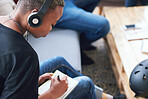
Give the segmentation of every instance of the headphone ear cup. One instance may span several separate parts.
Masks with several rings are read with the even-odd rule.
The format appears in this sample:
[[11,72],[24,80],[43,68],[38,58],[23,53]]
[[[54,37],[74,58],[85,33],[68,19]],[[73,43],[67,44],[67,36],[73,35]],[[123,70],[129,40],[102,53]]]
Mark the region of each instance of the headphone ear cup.
[[32,12],[28,17],[27,21],[28,21],[29,26],[34,27],[32,28],[36,28],[39,27],[42,23],[42,17],[37,13],[39,12]]

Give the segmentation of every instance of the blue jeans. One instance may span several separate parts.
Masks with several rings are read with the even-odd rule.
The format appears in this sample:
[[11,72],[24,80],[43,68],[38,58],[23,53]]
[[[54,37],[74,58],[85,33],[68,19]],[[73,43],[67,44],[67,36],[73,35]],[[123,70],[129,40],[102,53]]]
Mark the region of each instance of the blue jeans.
[[84,76],[73,68],[63,57],[54,57],[56,58],[52,58],[48,60],[45,60],[47,61],[41,63],[40,66],[40,75],[41,75],[48,72],[54,72],[55,70],[59,70],[64,73],[76,80],[80,82],[79,83],[75,89],[71,92],[67,98],[68,99],[96,99],[96,95],[94,90],[94,88],[95,90],[94,85],[92,81],[89,77]]
[[[128,7],[136,6],[139,0],[125,0],[125,6]],[[140,0],[141,4],[144,5],[148,5],[148,0]]]
[[83,47],[85,48],[93,42],[105,36],[109,32],[110,28],[109,23],[105,17],[99,15],[95,15],[91,13],[94,9],[100,0],[65,0],[65,5],[62,17],[60,19],[55,26],[55,27],[59,28],[72,29],[78,31],[80,34],[80,41],[82,49]]

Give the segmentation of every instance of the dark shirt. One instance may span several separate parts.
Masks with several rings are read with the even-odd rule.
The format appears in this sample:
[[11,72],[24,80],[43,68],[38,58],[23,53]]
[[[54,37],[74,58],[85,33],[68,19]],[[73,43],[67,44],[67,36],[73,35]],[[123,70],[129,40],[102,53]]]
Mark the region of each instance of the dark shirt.
[[38,97],[38,85],[39,67],[38,58],[36,53],[33,49],[20,33],[17,32],[0,24],[0,99],[37,99]]

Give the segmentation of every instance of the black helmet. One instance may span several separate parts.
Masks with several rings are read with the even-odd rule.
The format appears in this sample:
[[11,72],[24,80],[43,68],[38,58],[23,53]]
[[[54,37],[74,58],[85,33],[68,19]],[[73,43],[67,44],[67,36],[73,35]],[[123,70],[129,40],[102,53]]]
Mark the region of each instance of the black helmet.
[[129,80],[130,84],[131,89],[137,94],[135,96],[143,97],[148,98],[148,59],[145,60],[141,62],[135,67],[130,76],[130,82]]

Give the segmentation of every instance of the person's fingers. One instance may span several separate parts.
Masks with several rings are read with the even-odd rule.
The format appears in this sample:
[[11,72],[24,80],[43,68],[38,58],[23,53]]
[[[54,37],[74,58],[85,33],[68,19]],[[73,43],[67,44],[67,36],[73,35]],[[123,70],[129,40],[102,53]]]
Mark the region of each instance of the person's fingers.
[[44,79],[51,79],[51,78],[53,74],[54,73],[46,73],[41,76],[44,77]]
[[60,80],[64,81],[62,80],[67,81],[68,76],[66,75],[62,76],[64,77],[60,77]]

